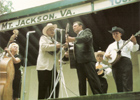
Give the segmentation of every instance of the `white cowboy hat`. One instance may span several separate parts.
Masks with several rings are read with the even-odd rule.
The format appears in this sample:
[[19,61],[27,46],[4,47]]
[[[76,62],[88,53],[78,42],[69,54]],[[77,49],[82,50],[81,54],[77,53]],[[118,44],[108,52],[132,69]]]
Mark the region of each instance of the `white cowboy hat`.
[[57,28],[57,25],[55,24],[49,23],[43,28],[42,32],[45,36],[47,30],[51,27]]
[[97,55],[100,55],[98,54],[103,55],[104,55],[105,52],[98,50],[100,51],[95,52],[95,57],[97,57]]

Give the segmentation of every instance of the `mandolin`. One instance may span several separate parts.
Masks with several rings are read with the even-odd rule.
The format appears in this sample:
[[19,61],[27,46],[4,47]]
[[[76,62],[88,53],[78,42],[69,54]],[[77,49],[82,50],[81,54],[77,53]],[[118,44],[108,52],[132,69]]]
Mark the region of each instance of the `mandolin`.
[[97,67],[96,65],[97,74],[100,75],[104,73],[104,71],[102,70],[112,67],[111,65],[108,65],[108,67],[104,67],[104,69],[102,65],[98,65]]
[[96,65],[96,70],[98,70],[97,73],[99,75],[103,74],[103,66],[102,65],[98,65],[97,67]]

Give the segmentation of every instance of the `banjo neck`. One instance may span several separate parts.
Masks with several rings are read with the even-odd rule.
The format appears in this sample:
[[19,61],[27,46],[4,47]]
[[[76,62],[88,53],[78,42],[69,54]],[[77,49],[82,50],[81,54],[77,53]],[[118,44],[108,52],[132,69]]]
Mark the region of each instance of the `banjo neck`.
[[120,52],[123,47],[128,44],[131,40],[132,39],[128,39],[123,45],[121,48],[119,48],[117,52]]
[[[131,38],[129,39],[125,42],[121,48],[119,48],[117,52],[120,52],[123,47],[131,41]],[[136,36],[140,35],[140,31],[139,31],[133,36],[137,37]]]

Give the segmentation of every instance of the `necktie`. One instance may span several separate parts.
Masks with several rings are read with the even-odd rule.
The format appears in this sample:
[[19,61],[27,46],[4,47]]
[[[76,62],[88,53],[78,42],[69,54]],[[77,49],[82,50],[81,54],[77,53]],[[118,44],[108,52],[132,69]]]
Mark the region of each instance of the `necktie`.
[[[48,53],[52,55],[54,54],[54,51],[49,51]],[[53,45],[55,42],[52,37],[51,40]],[[60,49],[58,49],[57,48],[56,53],[58,53]]]
[[119,49],[119,42],[117,42],[117,49]]
[[54,42],[53,38],[52,37],[51,40],[53,44]]

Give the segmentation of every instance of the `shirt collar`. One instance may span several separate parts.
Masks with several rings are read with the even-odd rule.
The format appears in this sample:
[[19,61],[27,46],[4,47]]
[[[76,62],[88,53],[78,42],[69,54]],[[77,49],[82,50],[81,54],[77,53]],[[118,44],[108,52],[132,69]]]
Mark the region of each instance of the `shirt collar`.
[[83,30],[82,30],[76,35],[80,35]]
[[98,65],[101,64],[99,65],[104,64],[102,62],[98,63],[100,62],[97,62]]
[[118,41],[114,41],[117,42],[122,43],[124,41],[121,39]]
[[50,37],[50,36],[46,34],[44,35],[50,39],[54,38],[52,37]]

